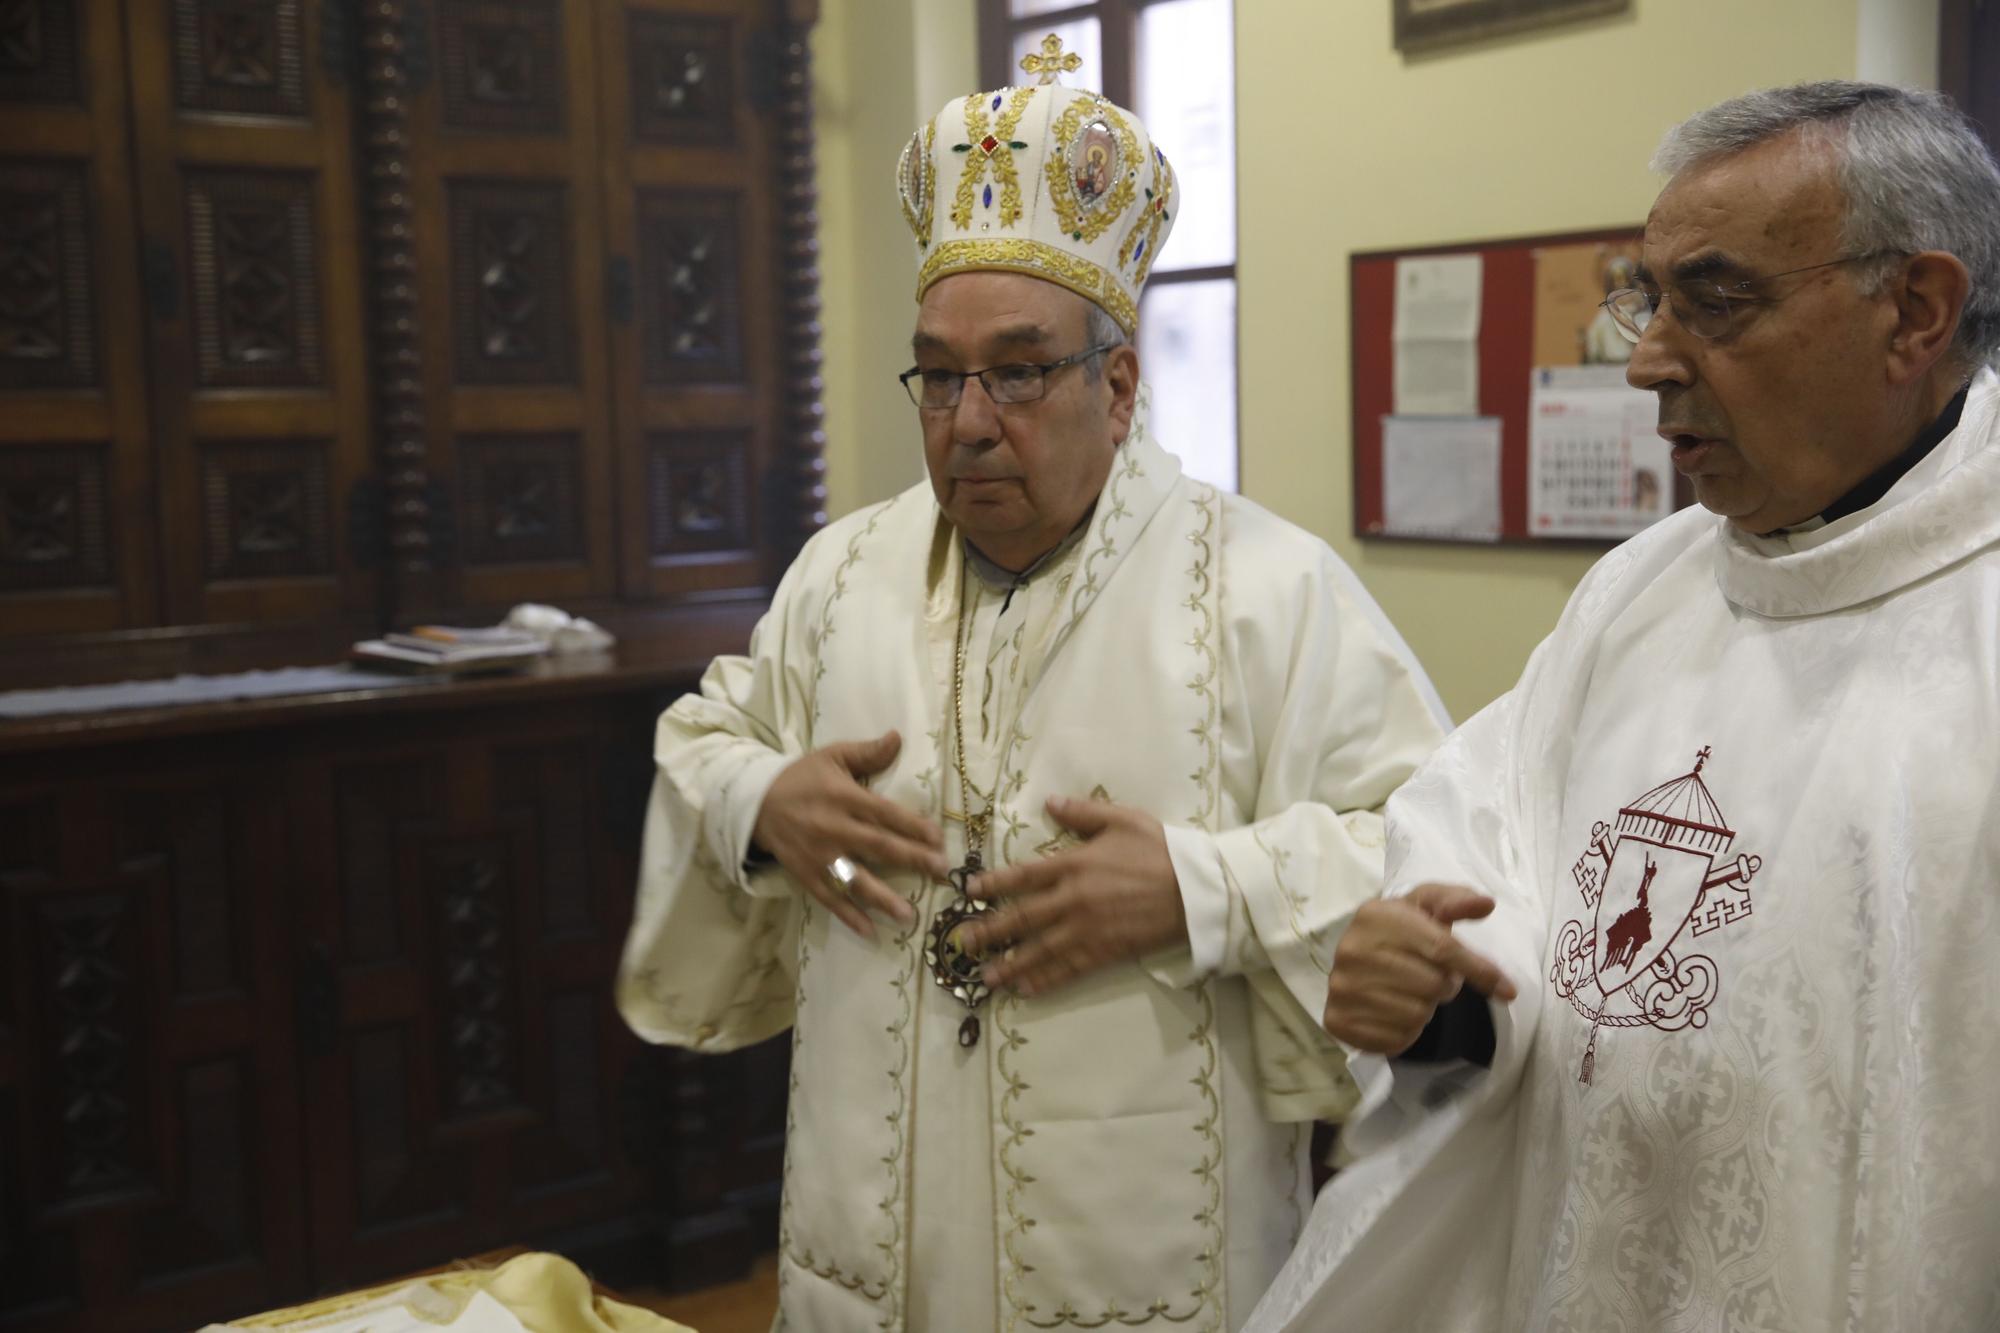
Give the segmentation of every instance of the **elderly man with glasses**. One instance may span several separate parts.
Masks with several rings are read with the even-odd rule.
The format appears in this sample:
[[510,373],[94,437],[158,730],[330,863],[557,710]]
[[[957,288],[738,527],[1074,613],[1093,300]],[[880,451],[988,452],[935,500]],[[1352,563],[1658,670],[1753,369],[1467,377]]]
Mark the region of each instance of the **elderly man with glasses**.
[[1636,283],[1605,303],[1633,342],[1629,382],[1656,393],[1659,428],[1700,503],[1623,545],[1593,568],[1514,690],[1458,732],[1390,805],[1387,896],[1359,910],[1336,950],[1324,1021],[1343,1043],[1393,1059],[1355,1065],[1379,1105],[1350,1136],[1360,1159],[1324,1192],[1300,1249],[1251,1322],[1256,1330],[1993,1330],[2000,1322],[2000,707],[2000,172],[1970,126],[1937,95],[1850,82],[1747,94],[1673,130],[1656,161],[1671,176],[1649,215]]
[[793,1066],[779,1261],[782,1324],[813,1333],[1128,1326],[1237,1329],[1289,1250],[1310,1204],[1309,1122],[1345,1112],[1355,1094],[1340,1051],[1318,1026],[1336,928],[1381,884],[1380,807],[1441,736],[1435,697],[1391,628],[1325,544],[1235,496],[1188,478],[1154,436],[1134,346],[1138,295],[1178,208],[1173,171],[1134,116],[1099,97],[1047,83],[955,99],[910,141],[897,175],[920,266],[909,392],[929,482],[841,520],[813,539],[786,576],[745,657],[725,658],[662,718],[642,886],[618,995],[642,1036],[713,1052],[793,1030]]

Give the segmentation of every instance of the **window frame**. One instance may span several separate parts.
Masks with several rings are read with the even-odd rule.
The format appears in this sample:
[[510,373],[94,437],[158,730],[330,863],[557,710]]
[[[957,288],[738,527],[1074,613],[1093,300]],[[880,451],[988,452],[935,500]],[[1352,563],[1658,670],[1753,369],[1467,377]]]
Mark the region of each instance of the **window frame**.
[[[1012,62],[1013,41],[1022,33],[1048,29],[1076,19],[1098,19],[1105,86],[1096,90],[1120,107],[1135,108],[1138,28],[1141,10],[1168,0],[1084,0],[1021,18],[1011,16],[1011,0],[977,0],[979,67],[983,89],[1019,85],[1026,77]],[[1222,280],[1231,282],[1237,298],[1233,343],[1235,354],[1235,492],[1243,492],[1241,337],[1242,323],[1240,264],[1241,204],[1237,180],[1231,180],[1232,210],[1236,215],[1234,257],[1229,263],[1194,267],[1154,267],[1146,283],[1147,293],[1171,285]],[[1236,123],[1237,83],[1233,57],[1230,77],[1233,127]],[[1238,0],[1228,0],[1233,16]]]

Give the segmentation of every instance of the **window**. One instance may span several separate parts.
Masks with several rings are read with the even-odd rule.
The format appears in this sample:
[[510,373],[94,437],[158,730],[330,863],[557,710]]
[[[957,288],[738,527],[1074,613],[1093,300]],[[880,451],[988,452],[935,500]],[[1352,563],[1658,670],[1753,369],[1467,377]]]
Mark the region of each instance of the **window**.
[[1025,82],[1018,62],[1052,32],[1084,60],[1080,70],[1061,78],[1067,86],[1093,89],[1137,113],[1175,168],[1182,203],[1170,237],[1142,297],[1139,346],[1162,442],[1180,456],[1190,474],[1233,491],[1238,485],[1237,334],[1235,118],[1232,0],[980,0],[983,83],[992,87]]

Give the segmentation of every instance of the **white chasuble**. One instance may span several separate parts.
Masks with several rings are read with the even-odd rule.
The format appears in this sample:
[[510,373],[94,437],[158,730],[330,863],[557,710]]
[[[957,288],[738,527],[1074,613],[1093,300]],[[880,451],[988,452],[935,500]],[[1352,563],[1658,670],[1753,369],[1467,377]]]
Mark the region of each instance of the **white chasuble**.
[[1324,1190],[1303,1243],[1251,1322],[1259,1330],[1919,1331],[2000,1329],[2000,799],[2000,391],[1990,370],[1975,381],[1958,427],[1874,506],[1808,533],[1757,539],[1698,509],[1680,514],[1606,556],[1587,577],[1514,691],[1464,726],[1389,806],[1389,892],[1432,880],[1469,884],[1499,899],[1493,917],[1458,930],[1513,978],[1521,997],[1493,1008],[1498,1045],[1490,1073],[1425,1080],[1416,1067],[1355,1063],[1356,1075],[1389,1100],[1354,1129],[1365,1155]]
[[[724,658],[662,717],[638,908],[618,986],[622,1013],[648,1039],[719,1052],[793,1028],[793,1057],[780,1258],[780,1325],[812,1333],[1105,1327],[1237,1329],[1291,1247],[1308,1209],[1307,1121],[1344,1114],[1356,1096],[1339,1051],[1317,1028],[1334,932],[1381,881],[1380,807],[1438,740],[1434,696],[1371,601],[1323,544],[1236,497],[1192,481],[1145,435],[1142,412],[1079,539],[1010,593],[967,573],[962,547],[924,486],[835,523],[806,545],[742,658]],[[885,878],[919,910],[912,927],[881,920],[871,943],[832,920],[779,870],[744,868],[759,804],[778,770],[810,748],[900,731],[902,751],[870,788],[941,823],[954,864],[966,851],[950,718],[953,655],[962,622],[966,636],[965,768],[979,790],[997,792],[986,864],[1022,863],[1075,844],[1044,812],[1049,796],[1100,796],[1161,818],[1189,917],[1190,945],[1029,999],[997,994],[980,1008],[981,1038],[968,1050],[957,1039],[965,1008],[933,982],[922,957],[928,926],[956,892],[907,873]]]

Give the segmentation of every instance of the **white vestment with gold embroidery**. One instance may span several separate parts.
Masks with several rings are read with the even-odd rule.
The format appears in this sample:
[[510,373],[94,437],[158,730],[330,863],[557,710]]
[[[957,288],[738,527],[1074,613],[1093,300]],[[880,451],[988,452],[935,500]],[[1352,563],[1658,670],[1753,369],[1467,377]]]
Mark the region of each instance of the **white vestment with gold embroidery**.
[[1455,929],[1508,972],[1521,997],[1494,1007],[1497,1047],[1490,1070],[1432,1112],[1419,1068],[1354,1061],[1373,1098],[1381,1074],[1391,1098],[1352,1130],[1368,1152],[1323,1190],[1304,1240],[1251,1322],[1255,1330],[1706,1333],[1716,1330],[1985,1333],[2000,1324],[2000,789],[2000,383],[1990,369],[1975,380],[1957,428],[1873,506],[1806,533],[1758,539],[1699,509],[1682,512],[1609,554],[1587,576],[1513,692],[1463,726],[1389,806],[1389,893],[1430,881],[1470,884],[1499,900],[1491,918]]
[[1097,974],[1043,998],[994,997],[982,1008],[983,1036],[969,1052],[955,1040],[964,1009],[932,981],[922,957],[927,926],[955,893],[912,874],[887,877],[919,910],[917,925],[861,940],[809,901],[781,871],[743,868],[758,808],[776,771],[810,748],[900,731],[902,752],[870,788],[944,824],[953,862],[963,853],[962,796],[950,757],[952,656],[966,587],[962,549],[924,485],[840,521],[814,538],[788,573],[745,658],[725,658],[662,718],[637,915],[620,975],[619,1006],[647,1039],[718,1052],[794,1029],[780,1265],[781,1326],[812,1333],[1145,1326],[1236,1330],[1292,1245],[1309,1204],[1308,1121],[1346,1113],[1355,1095],[1338,1050],[1317,1028],[1334,932],[1380,884],[1380,807],[1439,738],[1435,697],[1377,608],[1323,543],[1238,498],[1189,479],[1145,433],[1141,412],[1080,541],[1018,594],[1039,600],[1000,619],[990,590],[968,618],[967,769],[979,786],[1000,782],[988,864],[1019,863],[1067,845],[1043,808],[1050,795],[1101,795],[1160,817],[1188,908],[1192,947]]

